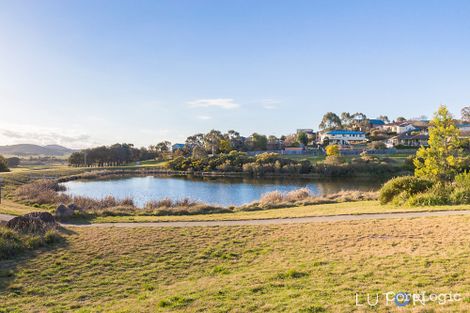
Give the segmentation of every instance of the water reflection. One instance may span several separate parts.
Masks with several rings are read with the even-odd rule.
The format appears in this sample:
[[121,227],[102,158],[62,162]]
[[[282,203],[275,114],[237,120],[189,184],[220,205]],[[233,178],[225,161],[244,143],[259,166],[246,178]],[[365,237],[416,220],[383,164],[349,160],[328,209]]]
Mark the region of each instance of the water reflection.
[[104,180],[88,181],[72,181],[63,184],[67,187],[66,194],[86,196],[98,199],[110,195],[120,199],[127,197],[132,197],[137,206],[142,206],[148,201],[166,198],[175,199],[189,198],[207,203],[222,205],[241,205],[259,199],[262,194],[274,190],[285,192],[304,187],[309,188],[314,194],[319,195],[334,193],[343,190],[359,190],[364,191],[377,190],[385,179],[381,180],[366,178],[362,179],[356,178],[327,179],[327,180],[267,178],[221,178],[181,177],[162,177],[146,176]]

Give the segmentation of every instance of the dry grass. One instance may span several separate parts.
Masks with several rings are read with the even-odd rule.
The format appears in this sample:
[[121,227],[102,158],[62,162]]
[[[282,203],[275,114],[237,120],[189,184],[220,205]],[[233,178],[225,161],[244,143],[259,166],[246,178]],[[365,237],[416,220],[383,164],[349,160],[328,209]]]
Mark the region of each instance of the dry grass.
[[260,200],[251,203],[237,208],[237,210],[246,211],[262,210],[298,206],[334,203],[364,201],[371,200],[376,200],[378,196],[377,192],[367,192],[352,190],[344,190],[337,193],[319,196],[313,196],[308,188],[302,188],[286,193],[282,193],[278,191],[269,192],[262,195]]
[[354,305],[355,292],[368,293],[395,291],[417,291],[462,293],[465,301],[441,306],[430,305],[409,310],[379,305],[375,312],[462,312],[470,310],[470,226],[470,217],[441,217],[404,220],[384,220],[290,225],[158,229],[152,228],[73,228],[67,244],[34,256],[24,256],[11,261],[0,262],[0,309],[22,312],[242,312],[367,312]]

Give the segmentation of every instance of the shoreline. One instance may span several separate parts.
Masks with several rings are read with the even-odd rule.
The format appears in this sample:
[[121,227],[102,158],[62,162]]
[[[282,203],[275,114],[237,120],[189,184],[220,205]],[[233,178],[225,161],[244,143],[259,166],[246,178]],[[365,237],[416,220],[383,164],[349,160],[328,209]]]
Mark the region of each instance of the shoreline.
[[[315,179],[364,178],[370,177],[373,178],[390,178],[400,176],[408,175],[412,172],[406,171],[402,171],[388,175],[371,174],[370,172],[356,173],[353,175],[327,175],[315,173],[303,174],[267,173],[263,175],[253,175],[248,173],[238,172],[204,172],[180,171],[157,169],[151,169],[151,170],[139,168],[131,169],[127,169],[117,168],[119,169],[105,168],[101,169],[97,168],[89,169],[91,170],[78,174],[60,177],[57,178],[58,182],[62,183],[75,180],[88,179],[108,178],[115,177],[125,177],[147,175],[178,177],[201,177],[238,178],[269,179],[273,178],[282,179]],[[90,168],[82,168],[86,170]]]

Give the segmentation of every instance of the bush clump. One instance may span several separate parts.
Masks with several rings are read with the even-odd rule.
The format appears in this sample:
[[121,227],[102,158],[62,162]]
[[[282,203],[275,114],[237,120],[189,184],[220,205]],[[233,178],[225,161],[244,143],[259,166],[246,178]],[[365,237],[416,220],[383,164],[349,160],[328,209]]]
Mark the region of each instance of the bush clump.
[[411,196],[416,194],[421,193],[427,190],[433,186],[433,182],[429,180],[412,176],[404,176],[402,177],[397,177],[390,180],[382,187],[379,193],[379,200],[381,204],[393,203],[398,204],[398,203],[408,199]]
[[37,248],[55,243],[61,240],[62,238],[56,229],[50,229],[42,233],[30,233],[22,231],[17,231],[4,226],[0,226],[0,260],[8,259],[25,251],[37,249]]
[[465,172],[456,175],[454,181],[431,181],[426,179],[415,177],[403,177],[395,178],[386,183],[380,191],[379,199],[382,204],[388,203],[392,203],[396,205],[421,206],[456,205],[465,205],[470,204],[470,172]]

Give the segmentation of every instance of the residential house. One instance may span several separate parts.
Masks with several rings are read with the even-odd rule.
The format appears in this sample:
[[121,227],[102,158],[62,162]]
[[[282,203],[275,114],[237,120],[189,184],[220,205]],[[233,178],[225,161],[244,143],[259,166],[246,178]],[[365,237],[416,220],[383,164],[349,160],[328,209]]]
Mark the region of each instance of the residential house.
[[400,146],[413,147],[428,146],[429,135],[425,134],[413,134],[410,132],[406,133],[400,134],[391,138],[387,141],[387,146],[390,147]]
[[457,127],[459,129],[461,137],[468,138],[466,137],[470,137],[470,124],[458,124]]
[[428,126],[424,124],[420,121],[418,122],[414,122],[408,121],[406,122],[400,123],[394,122],[386,124],[379,126],[381,129],[389,133],[395,133],[400,134],[407,133],[413,131],[425,131],[427,134],[427,130]]
[[348,145],[363,142],[367,140],[365,133],[360,131],[340,130],[330,130],[332,131],[322,132],[319,137],[321,143],[329,142],[331,144]]
[[369,124],[369,128],[382,128],[385,124],[386,123],[382,120],[378,119],[370,119],[368,120]]
[[391,133],[396,133],[397,131],[397,126],[401,123],[393,122],[392,123],[388,123],[381,126],[380,127],[384,132]]
[[395,131],[398,134],[402,134],[417,130],[417,129],[412,123],[408,122],[403,122],[405,123],[401,123],[396,126]]
[[172,147],[172,152],[174,152],[178,150],[181,150],[185,148],[185,144],[177,143],[175,144],[173,144]]

